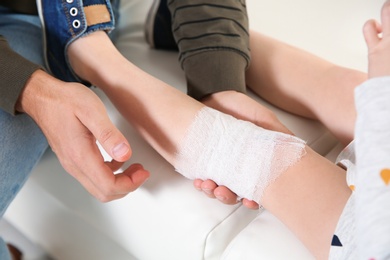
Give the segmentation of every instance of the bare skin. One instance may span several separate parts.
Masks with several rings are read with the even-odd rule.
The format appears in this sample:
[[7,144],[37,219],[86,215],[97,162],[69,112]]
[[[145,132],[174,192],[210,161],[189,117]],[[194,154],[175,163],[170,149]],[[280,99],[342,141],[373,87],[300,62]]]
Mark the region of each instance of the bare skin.
[[[188,127],[198,112],[204,105],[141,70],[124,58],[115,48],[105,33],[97,32],[78,40],[76,44],[72,44],[69,50],[72,66],[80,76],[102,89],[121,113],[157,151],[169,162],[174,164],[177,148],[184,136]],[[263,199],[263,205],[285,223],[303,242],[318,259],[326,259],[335,227],[342,210],[350,194],[349,190],[345,182],[345,172],[322,157],[307,147],[307,153],[300,162],[291,167],[278,179],[266,189]],[[106,65],[103,69],[100,65],[103,60]],[[89,49],[89,55],[81,50]],[[303,218],[306,225],[300,225]],[[327,225],[317,225],[326,221]],[[185,108],[177,111],[177,107]]]
[[[245,94],[234,91],[225,91],[211,95],[201,102],[204,104],[227,114],[232,115],[237,118],[251,122],[266,129],[272,130],[285,133],[292,134],[292,132],[283,125],[272,111],[260,104]],[[229,205],[236,204],[237,200],[236,196],[223,186],[218,187],[216,183],[211,180],[204,181],[199,179],[194,181],[194,186],[197,190],[202,191],[210,198],[216,198],[222,202]],[[244,198],[242,202],[245,206],[251,209],[258,209],[260,205]]]
[[[138,130],[141,134],[164,158],[173,163],[177,146],[194,116],[203,106],[175,89],[143,72],[120,55],[104,33],[97,32],[79,40],[72,44],[69,50],[73,67],[80,76],[98,86],[107,94],[118,109]],[[318,259],[327,259],[331,239],[339,217],[351,193],[345,182],[345,172],[307,147],[307,155],[298,163],[291,167],[266,190],[262,202],[265,207],[286,224]],[[69,118],[77,118],[79,122],[73,125],[80,135],[70,136],[68,141],[82,140],[82,145],[96,152],[94,142],[97,138],[117,161],[127,160],[131,154],[130,145],[114,130],[106,131],[116,138],[101,138],[107,136],[96,129],[108,129],[104,127],[95,127],[94,123],[103,121],[105,126],[111,126],[106,121],[105,112],[92,94],[86,92],[82,96],[91,98],[91,102],[86,102],[88,107],[92,102],[91,108],[102,112],[104,118],[94,118],[93,122],[88,122],[88,116],[84,118],[77,109],[70,112]],[[148,174],[137,165],[130,167],[126,173],[119,175],[120,181],[113,180],[112,171],[118,167],[117,162],[105,164],[98,158],[94,158],[86,165],[94,167],[96,162],[100,160],[97,168],[104,168],[109,180],[108,185],[101,190],[95,182],[96,176],[89,177],[84,174],[75,174],[91,193],[104,201],[121,197],[140,185]],[[58,86],[55,91],[61,93],[62,83],[38,72],[31,80],[20,99],[18,110],[29,113],[40,123],[43,129],[56,129],[44,126],[44,121],[57,124],[54,116],[32,104],[36,102],[46,108],[55,108],[47,103],[53,102],[52,90],[39,88],[42,84],[35,84],[34,80],[52,80],[52,84]],[[287,131],[270,112],[254,105],[255,111],[261,112],[236,114],[238,117],[282,131]],[[371,52],[370,59],[380,59],[375,50],[380,45],[373,36],[373,25],[379,31],[377,24],[368,23],[366,37]],[[216,106],[232,114],[237,113],[234,108],[225,107],[219,99],[213,104],[212,97],[207,105]],[[54,136],[49,141],[58,155],[66,152],[56,148],[57,141],[52,131],[46,130],[48,135]],[[308,114],[305,106],[297,107],[296,113],[308,116],[318,116],[318,113]],[[118,156],[114,152],[114,147],[124,143],[128,148]],[[72,98],[80,95],[77,84],[70,83],[70,89],[75,89]],[[172,112],[177,107],[186,107],[187,109],[171,118]],[[67,169],[73,170],[72,162],[64,160],[64,164]],[[379,75],[383,73],[372,68],[372,75]],[[104,69],[100,68],[101,60],[108,64]],[[258,116],[266,114],[267,120],[259,120]],[[89,55],[82,55],[87,47],[91,51]],[[259,93],[263,91],[249,84],[251,88]],[[126,186],[118,189],[112,184],[119,184]],[[81,152],[74,161],[78,164]],[[211,189],[214,195],[220,189]],[[33,97],[32,93],[41,93],[37,97]],[[246,98],[234,94],[234,98]],[[232,98],[229,94],[221,99]]]
[[[271,103],[289,112],[322,122],[343,144],[347,144],[353,139],[356,114],[353,98],[353,92],[356,87],[367,79],[366,73],[338,66],[302,50],[255,32],[251,30],[251,52],[252,58],[251,65],[246,74],[247,85],[257,94]],[[226,91],[214,94],[203,102],[207,105],[229,114],[234,114],[241,118],[252,122],[260,126],[273,130],[290,133],[276,117],[273,113],[256,102],[245,101],[245,107],[233,107],[240,103],[230,101],[239,94]],[[195,188],[202,191],[209,197],[219,199],[223,204],[237,204],[237,196],[225,187],[219,186],[211,180],[195,180],[194,184]],[[242,200],[244,205],[252,209],[257,209],[258,205],[252,201]]]
[[[69,53],[73,67],[79,76],[91,82],[103,90],[126,119],[130,121],[147,141],[168,161],[173,163],[176,150],[194,116],[204,105],[195,101],[164,83],[142,71],[125,59],[115,48],[104,33],[98,32],[81,39],[71,45]],[[268,187],[264,194],[262,205],[286,224],[318,259],[327,259],[331,239],[339,217],[351,192],[348,188],[345,181],[345,172],[307,147],[307,153],[300,162],[289,168],[284,174]],[[224,106],[224,101],[232,98],[245,100],[247,98],[235,93],[220,93],[221,98],[210,97],[205,103],[228,113],[271,129],[275,128],[279,131],[289,132],[269,111],[253,103],[247,107],[247,112],[240,114],[241,109]],[[294,112],[301,115],[322,120],[337,136],[346,141],[351,138],[351,123],[354,119],[354,110],[350,110],[341,119],[351,116],[351,121],[347,121],[341,129],[331,127],[334,122],[323,119],[326,115],[321,115],[321,111],[310,110],[310,100],[301,99],[297,97],[292,99]],[[364,81],[365,75],[356,76],[355,72],[351,72],[354,76],[346,78],[349,84],[345,94],[350,93],[353,88],[350,80],[358,82]],[[338,80],[344,76],[335,72],[333,66],[326,66],[322,68]],[[262,82],[248,76],[248,84],[256,93],[261,94],[264,89],[255,87],[251,82]],[[211,196],[222,195],[216,192],[224,187],[210,188]],[[172,118],[172,110],[177,112],[176,107],[187,107]],[[346,95],[348,106],[353,106],[350,96]],[[102,60],[108,65],[103,69],[99,67]],[[274,96],[265,94],[267,99],[272,101]],[[89,56],[81,50],[90,49]],[[199,187],[203,189],[206,182],[201,182]],[[284,103],[278,105],[287,110],[290,106],[283,107]],[[286,97],[296,97],[290,92]],[[284,85],[280,83],[282,93]],[[22,97],[21,103],[25,104]],[[272,78],[266,80],[272,82]],[[99,41],[99,45],[94,44]],[[22,106],[21,111],[25,111]]]
[[275,105],[291,113],[320,121],[345,145],[353,140],[354,127],[356,114],[353,97],[353,92],[356,87],[367,79],[367,75],[362,72],[338,66],[307,52],[252,31],[251,36],[252,64],[246,75],[247,85],[260,96]]
[[[364,35],[368,49],[368,57],[369,61],[368,74],[368,78],[390,76],[390,1],[386,1],[382,8],[381,14],[382,20],[381,24],[374,20],[367,21],[363,28]],[[280,190],[278,191],[274,189],[278,184],[273,185],[268,189],[263,201],[266,208],[278,216],[278,210],[284,211],[286,208],[273,209],[274,203],[283,202],[290,199],[290,193],[286,192],[285,188],[298,187],[302,184],[296,183],[294,184],[283,180],[290,179],[286,175],[291,174],[300,174],[290,169],[290,170],[278,180],[286,185],[282,188],[283,184],[279,185]],[[199,181],[195,186],[205,189],[207,188],[209,193],[214,195],[218,192],[222,192],[218,196],[225,196],[229,193],[226,187],[218,187],[211,181]],[[346,70],[346,79],[352,76],[357,86],[365,78],[364,74]],[[334,172],[341,172],[335,175],[336,178],[346,178],[342,170],[329,165],[327,170],[322,165],[318,171],[325,170],[324,174],[329,174],[325,171]],[[350,191],[345,190],[345,180],[341,179],[333,183],[345,192],[344,196],[349,196]],[[352,122],[348,121],[345,126],[341,121],[342,128],[347,129],[346,133],[347,141],[353,136],[350,127]],[[290,206],[290,212],[297,211],[296,206],[302,206],[302,204],[291,201],[284,206]],[[289,218],[282,221],[293,230],[298,226],[293,224],[294,220]],[[322,242],[316,241],[309,241],[305,243],[310,249],[309,243],[314,247],[318,246]],[[305,220],[304,214],[301,219],[294,219],[303,223],[310,222],[310,218]],[[327,259],[327,252],[316,256],[320,259]],[[299,236],[300,231],[294,231],[302,241],[311,238]],[[342,210],[342,203],[336,206],[338,211]],[[349,104],[347,113],[351,113],[351,103]],[[354,86],[347,84],[351,87],[349,91],[353,92]],[[310,195],[317,193],[314,190]],[[236,199],[233,193],[231,198]],[[334,72],[335,68],[328,70]],[[297,114],[305,114],[304,111]],[[324,205],[320,201],[318,205]],[[351,82],[351,78],[347,81]],[[318,177],[322,180],[322,176]],[[220,201],[226,201],[226,199]],[[274,191],[275,193],[271,196]]]
[[388,76],[390,75],[390,62],[389,64],[390,56],[390,1],[386,1],[383,6],[381,12],[381,23],[374,20],[367,21],[363,28],[363,31],[368,50],[368,61],[369,59],[368,74],[369,78]]
[[[66,83],[56,79],[43,71],[39,70],[32,75],[19,99],[16,109],[20,112],[24,112],[30,115],[39,125],[46,137],[52,149],[56,154],[65,170],[75,178],[94,196],[101,201],[105,202],[123,197],[137,188],[149,177],[149,173],[143,169],[142,165],[138,164],[131,165],[121,174],[114,175],[113,172],[120,168],[122,164],[130,158],[132,152],[129,143],[109,119],[102,101],[90,90],[79,83]],[[96,144],[96,139],[100,142],[106,151],[115,159],[111,162],[105,162]]]

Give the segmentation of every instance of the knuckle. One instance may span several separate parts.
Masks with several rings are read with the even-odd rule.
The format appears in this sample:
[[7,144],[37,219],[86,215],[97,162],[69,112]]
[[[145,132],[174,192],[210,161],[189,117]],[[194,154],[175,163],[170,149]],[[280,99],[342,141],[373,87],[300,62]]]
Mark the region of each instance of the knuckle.
[[111,128],[106,128],[102,130],[101,130],[99,134],[98,140],[103,144],[107,142],[114,134],[114,130]]
[[100,201],[102,203],[107,203],[111,201],[111,200],[110,196],[108,196],[104,194],[100,194],[95,197],[99,200],[97,201]]
[[104,185],[99,189],[99,193],[97,197],[97,198],[100,202],[105,203],[112,201],[115,193],[114,194],[114,189],[109,185]]
[[63,154],[62,156],[56,155],[65,171],[72,175],[74,178],[79,169],[77,162],[75,160],[75,156],[71,154],[71,155],[64,156]]
[[81,168],[83,164],[83,160],[81,155],[76,153],[70,153],[65,160],[67,165],[73,168],[76,168],[81,169]]
[[100,190],[101,190],[101,191],[102,198],[105,198],[106,199],[110,197],[116,193],[116,190],[114,186],[113,185],[109,185],[105,184],[107,185],[102,186]]

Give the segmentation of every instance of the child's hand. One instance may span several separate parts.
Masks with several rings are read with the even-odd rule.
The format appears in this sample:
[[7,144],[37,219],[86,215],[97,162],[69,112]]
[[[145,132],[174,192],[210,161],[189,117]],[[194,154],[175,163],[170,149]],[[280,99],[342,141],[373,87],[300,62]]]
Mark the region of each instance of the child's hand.
[[370,78],[386,76],[390,76],[390,0],[387,0],[385,4],[383,5],[381,13],[381,24],[374,20],[370,20],[365,23],[363,30],[365,39],[368,49],[368,57],[369,61],[368,72],[368,77]]

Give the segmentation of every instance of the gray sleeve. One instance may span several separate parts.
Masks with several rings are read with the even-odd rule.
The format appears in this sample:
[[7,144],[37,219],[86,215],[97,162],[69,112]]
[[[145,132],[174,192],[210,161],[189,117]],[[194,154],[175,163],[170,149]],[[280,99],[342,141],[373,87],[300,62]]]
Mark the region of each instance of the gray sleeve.
[[4,37],[0,35],[0,108],[11,114],[15,114],[15,105],[24,87],[28,80],[35,71],[42,68],[39,65],[35,64],[24,58],[12,50]]
[[250,62],[250,58],[248,22],[245,0],[221,0],[217,1],[207,0],[202,1],[184,0],[174,0],[169,2],[168,6],[172,17],[172,28],[175,40],[178,46],[180,54],[179,59],[186,76],[188,88],[188,94],[198,100],[210,94],[227,90],[235,90],[241,92],[245,92],[246,87],[245,80],[245,71],[248,67]]

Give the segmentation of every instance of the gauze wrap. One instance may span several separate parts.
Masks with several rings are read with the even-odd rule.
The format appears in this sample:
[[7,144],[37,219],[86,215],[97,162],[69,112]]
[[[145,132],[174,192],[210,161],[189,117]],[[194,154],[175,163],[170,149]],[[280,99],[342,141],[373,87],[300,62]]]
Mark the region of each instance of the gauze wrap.
[[231,116],[219,112],[213,109],[205,107],[200,110],[195,119],[189,128],[179,147],[174,165],[176,171],[190,179],[211,179],[219,185],[226,186],[240,197],[256,201],[259,205],[265,188],[290,166],[296,163],[305,153],[305,142],[297,137],[264,129],[246,121],[238,120]]

